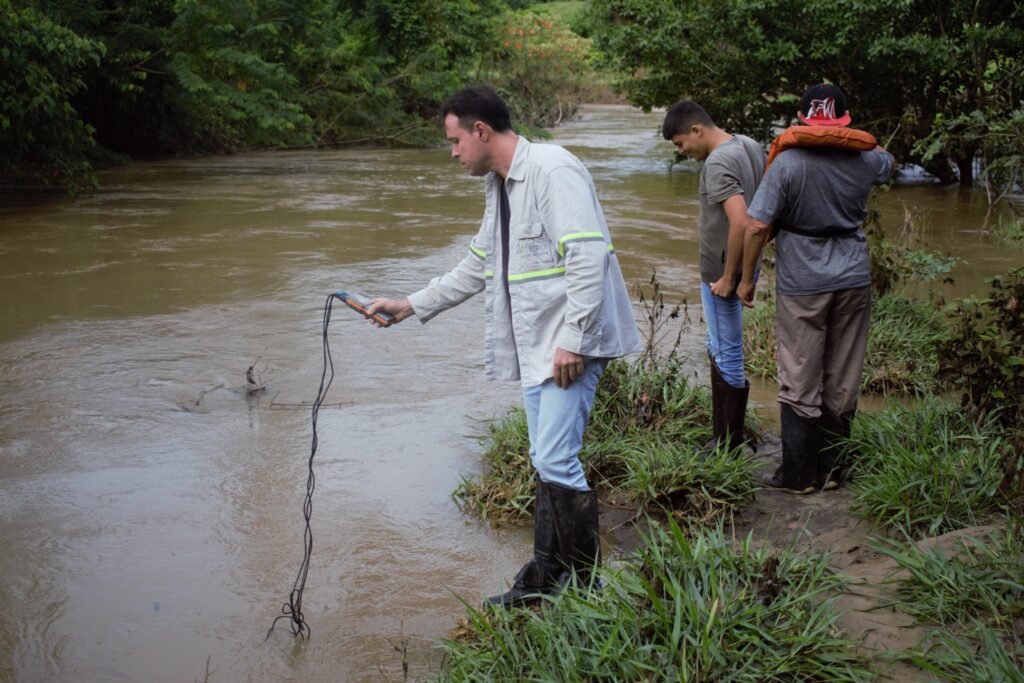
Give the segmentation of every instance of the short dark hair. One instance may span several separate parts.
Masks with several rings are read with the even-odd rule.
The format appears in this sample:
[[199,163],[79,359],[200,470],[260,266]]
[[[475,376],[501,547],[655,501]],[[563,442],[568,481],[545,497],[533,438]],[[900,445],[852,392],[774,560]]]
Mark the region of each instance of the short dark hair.
[[509,110],[506,104],[498,94],[491,88],[485,85],[476,85],[459,90],[448,97],[442,104],[440,114],[440,120],[443,127],[446,116],[453,113],[459,120],[462,127],[469,130],[477,120],[484,122],[497,132],[505,132],[512,128]]
[[715,126],[714,122],[708,113],[697,103],[689,100],[684,100],[676,103],[668,109],[662,127],[662,134],[666,140],[671,140],[675,135],[688,132],[691,126],[697,124],[708,126]]

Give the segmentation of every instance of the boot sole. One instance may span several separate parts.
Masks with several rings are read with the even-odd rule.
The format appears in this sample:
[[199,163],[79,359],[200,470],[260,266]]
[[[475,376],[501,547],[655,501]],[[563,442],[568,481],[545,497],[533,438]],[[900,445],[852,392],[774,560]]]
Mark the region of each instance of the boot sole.
[[814,492],[816,489],[814,485],[810,485],[804,488],[798,488],[790,487],[769,478],[765,478],[761,481],[764,485],[776,491],[797,495],[806,495]]
[[554,591],[549,592],[535,592],[509,597],[505,597],[505,595],[491,597],[484,600],[483,605],[484,610],[491,608],[501,608],[507,610],[525,607],[530,607],[540,603],[546,596],[555,595]]

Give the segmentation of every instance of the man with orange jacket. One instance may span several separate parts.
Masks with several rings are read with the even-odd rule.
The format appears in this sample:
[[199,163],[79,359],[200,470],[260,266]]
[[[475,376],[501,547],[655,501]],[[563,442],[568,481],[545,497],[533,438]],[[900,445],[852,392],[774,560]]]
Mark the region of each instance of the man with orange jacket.
[[[768,170],[749,208],[743,255],[743,275],[736,293],[747,307],[752,307],[755,289],[754,275],[763,246],[775,228],[776,238],[777,355],[782,441],[782,465],[763,482],[773,488],[799,494],[838,488],[845,474],[839,442],[849,436],[851,422],[856,410],[870,322],[870,265],[863,225],[871,186],[887,181],[893,171],[894,158],[880,146],[868,151],[830,147],[795,147],[779,154]],[[802,96],[798,118],[803,125],[828,128],[845,127],[851,122],[842,89],[830,83],[809,87]]]

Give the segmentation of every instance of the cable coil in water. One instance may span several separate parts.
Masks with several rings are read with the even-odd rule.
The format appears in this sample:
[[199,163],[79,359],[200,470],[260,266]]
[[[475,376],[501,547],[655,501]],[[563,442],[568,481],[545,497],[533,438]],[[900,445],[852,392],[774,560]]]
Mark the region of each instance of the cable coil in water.
[[323,368],[318,393],[312,407],[312,438],[311,451],[308,462],[308,477],[303,512],[305,522],[304,539],[304,556],[288,599],[282,606],[282,614],[273,620],[265,639],[269,638],[278,621],[282,619],[289,619],[293,636],[305,638],[311,636],[311,630],[302,613],[302,600],[313,547],[313,536],[311,528],[312,498],[315,486],[315,478],[313,463],[318,444],[317,423],[319,409],[327,394],[334,377],[334,368],[330,353],[328,331],[334,298],[342,299],[337,293],[331,293],[325,302],[323,316]]

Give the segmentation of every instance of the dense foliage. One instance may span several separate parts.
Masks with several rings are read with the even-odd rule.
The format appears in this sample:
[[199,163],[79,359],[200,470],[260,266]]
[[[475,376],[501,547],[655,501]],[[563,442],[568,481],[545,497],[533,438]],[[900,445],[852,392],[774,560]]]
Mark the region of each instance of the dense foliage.
[[1024,433],[1024,268],[1017,268],[988,280],[992,290],[986,298],[970,297],[961,300],[950,307],[953,329],[950,339],[940,347],[940,372],[953,388],[959,391],[965,408],[982,416],[992,414],[1007,428]]
[[509,99],[516,122],[545,126],[574,113],[589,80],[589,42],[570,32],[559,20],[512,9],[526,3],[501,0],[191,0],[0,0],[0,24],[5,40],[0,53],[0,182],[39,182],[73,188],[88,180],[88,173],[101,155],[179,154],[257,146],[354,144],[421,144],[439,139],[435,119],[439,102],[454,89],[473,82],[489,81]]
[[[983,139],[988,133],[1007,132],[1021,116],[1024,85],[1024,5],[1000,0],[879,0],[873,3],[854,0],[682,0],[670,3],[653,0],[593,0],[591,19],[597,44],[608,65],[620,74],[619,85],[632,102],[644,107],[665,106],[685,97],[701,102],[721,126],[766,140],[777,123],[794,120],[799,95],[807,85],[825,80],[840,84],[847,93],[856,125],[872,131],[899,159],[919,161],[942,179],[952,179],[954,163],[964,184],[971,181],[972,160],[983,150],[990,164],[1004,158],[1008,146],[1020,154],[1020,143],[1005,137],[988,145]],[[999,177],[1013,175],[1003,168]]]
[[75,108],[74,99],[85,87],[82,75],[87,68],[98,64],[105,51],[100,43],[84,38],[61,26],[34,8],[14,8],[8,0],[0,0],[0,33],[5,37],[0,52],[0,132],[2,143],[0,162],[0,173],[8,173],[16,169],[23,175],[45,181],[63,182],[80,176],[89,168],[83,153],[92,147],[94,129],[83,121]]

